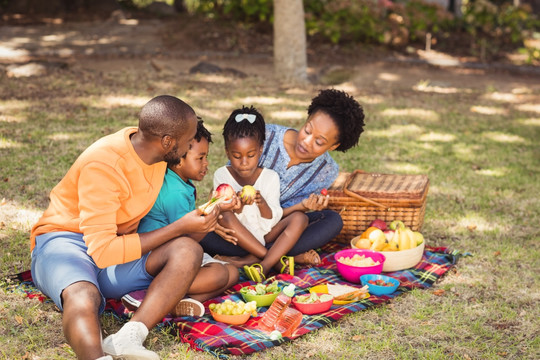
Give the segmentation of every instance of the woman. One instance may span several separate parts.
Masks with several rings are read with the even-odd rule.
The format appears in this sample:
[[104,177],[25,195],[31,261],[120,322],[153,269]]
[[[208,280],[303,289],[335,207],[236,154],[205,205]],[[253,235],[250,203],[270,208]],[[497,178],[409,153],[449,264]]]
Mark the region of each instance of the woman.
[[[331,89],[321,91],[312,101],[308,109],[308,119],[301,129],[297,130],[280,125],[270,124],[266,125],[266,139],[262,155],[259,161],[260,166],[272,169],[280,175],[280,202],[283,209],[283,218],[297,210],[305,212],[309,220],[308,226],[288,255],[293,256],[296,263],[316,265],[320,262],[320,258],[314,250],[329,242],[340,233],[343,223],[341,217],[334,211],[325,209],[328,204],[328,198],[320,194],[321,190],[330,186],[339,175],[339,168],[328,152],[333,150],[345,152],[356,145],[363,130],[364,122],[364,115],[362,107],[353,97],[342,91]],[[234,247],[234,235],[221,233],[222,237],[212,232],[200,242],[207,253],[230,256],[242,256]]]

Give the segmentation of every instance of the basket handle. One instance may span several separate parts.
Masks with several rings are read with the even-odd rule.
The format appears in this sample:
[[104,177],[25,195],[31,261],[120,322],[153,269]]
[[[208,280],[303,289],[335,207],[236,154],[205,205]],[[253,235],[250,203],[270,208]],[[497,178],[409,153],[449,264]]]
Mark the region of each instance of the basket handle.
[[355,170],[354,172],[350,174],[348,178],[346,180],[343,186],[343,192],[349,196],[356,198],[360,200],[371,204],[384,209],[385,210],[390,210],[390,207],[360,195],[356,193],[349,190],[348,187],[350,183],[354,177],[357,173],[364,173],[364,171],[360,170]]

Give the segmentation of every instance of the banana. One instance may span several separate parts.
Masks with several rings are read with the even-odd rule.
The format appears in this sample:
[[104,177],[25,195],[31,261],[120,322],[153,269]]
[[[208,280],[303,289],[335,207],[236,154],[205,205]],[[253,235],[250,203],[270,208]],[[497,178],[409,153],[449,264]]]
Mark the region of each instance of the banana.
[[407,240],[409,244],[409,249],[415,248],[417,246],[417,242],[415,238],[415,236],[413,232],[410,228],[406,227],[404,231],[406,235]]
[[408,235],[405,230],[405,229],[398,228],[397,230],[396,228],[396,233],[398,233],[399,238],[398,242],[399,250],[406,250],[410,249],[410,244],[409,240]]
[[370,250],[379,251],[381,251],[384,247],[386,244],[386,240],[384,236],[376,238],[370,248]]

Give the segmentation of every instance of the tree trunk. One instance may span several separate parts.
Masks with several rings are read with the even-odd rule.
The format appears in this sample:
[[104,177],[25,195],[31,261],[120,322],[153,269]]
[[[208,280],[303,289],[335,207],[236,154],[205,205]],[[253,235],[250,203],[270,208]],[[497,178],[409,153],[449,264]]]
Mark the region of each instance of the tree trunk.
[[282,82],[297,83],[307,83],[307,66],[306,37],[304,11],[302,0],[274,0],[274,69],[276,77]]

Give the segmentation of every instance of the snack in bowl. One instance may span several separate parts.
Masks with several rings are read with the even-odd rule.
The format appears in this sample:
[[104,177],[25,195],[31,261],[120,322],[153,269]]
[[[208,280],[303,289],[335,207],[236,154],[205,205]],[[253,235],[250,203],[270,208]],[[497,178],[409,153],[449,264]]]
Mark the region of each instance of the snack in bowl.
[[332,295],[334,299],[333,303],[337,305],[349,304],[349,303],[362,300],[362,299],[369,298],[368,287],[366,286],[359,288],[347,285],[339,284],[335,284],[327,283],[329,284],[318,285],[311,288],[310,291],[312,293],[319,293],[328,294]]
[[257,307],[266,306],[270,306],[275,299],[281,291],[277,281],[268,284],[258,283],[256,285],[252,285],[246,286],[240,289],[240,293],[246,302],[255,301]]
[[396,290],[400,283],[398,280],[389,276],[378,274],[377,275],[371,274],[361,275],[361,281],[363,285],[367,285],[371,294],[379,296],[392,294]]
[[332,295],[323,293],[316,293],[312,292],[312,293],[304,295],[299,295],[293,298],[292,302],[295,307],[302,313],[307,315],[311,315],[321,313],[327,311],[331,308],[333,301],[334,297]]
[[244,324],[248,320],[251,315],[257,316],[256,307],[255,301],[245,303],[242,301],[233,302],[229,298],[222,303],[213,303],[209,305],[209,309],[212,316],[214,320],[233,325],[237,325]]
[[378,274],[382,271],[385,260],[385,256],[379,252],[369,250],[355,249],[346,249],[340,251],[335,254],[336,263],[338,271],[345,280],[354,283],[360,283],[360,276],[366,274]]

